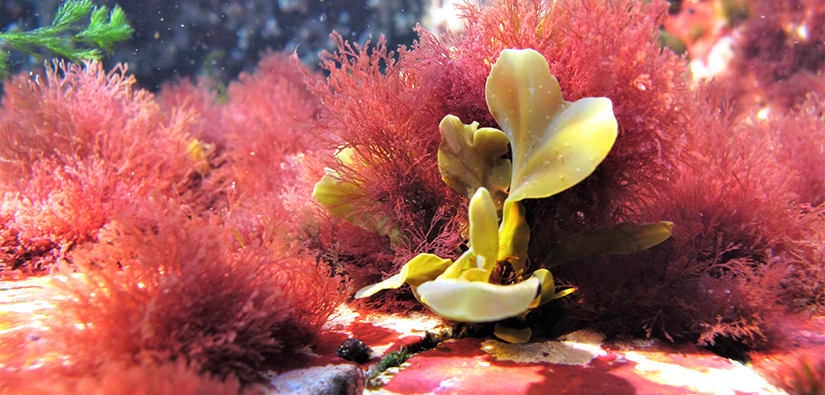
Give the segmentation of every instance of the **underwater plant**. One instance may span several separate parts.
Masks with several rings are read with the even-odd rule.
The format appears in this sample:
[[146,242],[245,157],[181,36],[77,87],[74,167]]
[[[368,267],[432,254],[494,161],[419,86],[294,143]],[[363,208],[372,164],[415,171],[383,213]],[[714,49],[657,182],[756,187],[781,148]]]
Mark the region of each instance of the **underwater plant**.
[[[306,164],[320,151],[326,159],[331,152],[318,134],[308,126],[318,115],[318,101],[307,89],[304,77],[315,75],[303,70],[295,58],[287,54],[271,52],[264,54],[255,71],[241,74],[237,81],[231,82],[223,95],[216,91],[212,82],[204,78],[195,82],[187,79],[174,83],[166,83],[157,95],[157,103],[170,114],[183,108],[193,113],[192,134],[206,149],[205,170],[198,169],[202,175],[200,188],[209,191],[210,197],[200,200],[206,210],[224,209],[232,210],[235,216],[250,219],[243,227],[266,228],[261,218],[273,218],[260,211],[279,210],[287,205],[299,217],[301,212],[313,209],[315,205],[305,198],[311,191],[311,186],[305,188],[301,177],[303,172],[312,172],[312,184],[318,170]],[[304,226],[306,221],[297,220],[276,226],[289,244],[295,237],[295,229],[285,230],[293,225]]]
[[[16,356],[4,362],[3,374],[39,360],[38,371],[58,382],[104,374],[107,365],[144,366],[153,369],[182,360],[190,369],[222,379],[231,378],[245,384],[259,381],[262,373],[278,363],[280,354],[310,344],[344,296],[339,290],[340,278],[330,275],[329,269],[298,245],[288,249],[281,243],[271,242],[242,229],[235,233],[233,217],[201,215],[193,217],[173,199],[154,198],[138,200],[130,209],[120,214],[100,231],[98,243],[87,243],[73,253],[73,270],[63,267],[52,283],[65,297],[56,302],[56,309],[42,318],[49,331],[23,327],[15,329],[38,340],[21,343]],[[70,365],[49,358],[53,352],[72,360]]]
[[[505,48],[533,48],[544,56],[567,102],[586,97],[610,97],[618,126],[618,136],[608,156],[592,175],[569,189],[548,198],[522,201],[531,231],[528,249],[537,263],[559,243],[575,235],[595,232],[622,222],[645,223],[671,219],[646,215],[636,202],[647,200],[658,188],[674,181],[672,169],[682,152],[682,141],[688,134],[685,109],[691,105],[684,60],[657,45],[656,35],[666,16],[668,2],[567,0],[550,3],[541,1],[492,0],[484,6],[467,4],[459,9],[466,26],[462,32],[438,36],[419,29],[420,39],[413,47],[389,51],[381,44],[361,47],[334,36],[340,45],[336,53],[323,55],[323,65],[330,77],[313,85],[312,90],[322,101],[322,111],[316,126],[334,147],[343,147],[344,154],[321,165],[334,171],[336,180],[353,188],[351,193],[339,196],[339,204],[354,207],[353,215],[390,228],[377,234],[343,221],[327,221],[338,229],[321,249],[348,272],[356,288],[374,283],[398,273],[403,265],[422,252],[453,260],[460,256],[467,239],[467,194],[457,193],[443,181],[437,163],[440,122],[448,113],[483,127],[499,127],[485,103],[485,85],[494,61]],[[370,307],[390,311],[420,307],[406,287],[359,300]],[[561,275],[562,282],[581,284],[566,277]],[[397,230],[407,238],[389,237]]]
[[731,35],[733,43],[730,64],[716,79],[734,89],[732,95],[742,101],[757,107],[783,112],[803,103],[810,92],[821,96],[825,95],[825,84],[820,77],[825,70],[825,60],[822,55],[825,49],[825,7],[818,0],[802,0],[791,2],[780,2],[768,0],[750,0],[749,4],[750,12]]
[[[38,48],[42,47],[59,56],[74,62],[98,60],[102,57],[101,49],[108,52],[117,42],[129,39],[133,32],[122,9],[116,5],[111,11],[105,6],[95,7],[90,0],[67,0],[60,5],[51,25],[29,31],[0,33],[0,79],[5,79],[7,72],[7,65],[9,54],[4,48],[7,46],[34,56]],[[84,26],[79,22],[91,13],[88,25]]]
[[[332,34],[339,47],[338,53],[322,53],[322,67],[330,73],[326,79],[311,79],[310,90],[321,102],[321,114],[309,130],[318,131],[318,138],[329,146],[330,152],[323,161],[319,161],[321,173],[308,184],[310,192],[323,174],[324,167],[334,171],[336,180],[352,189],[352,194],[340,196],[341,205],[349,205],[355,209],[352,213],[368,222],[387,227],[379,232],[369,231],[331,215],[319,205],[323,215],[316,222],[323,234],[311,236],[324,243],[318,248],[345,269],[356,287],[367,285],[398,271],[402,265],[421,252],[427,252],[447,257],[457,257],[465,238],[462,234],[466,229],[466,201],[442,181],[436,161],[439,139],[438,124],[446,113],[441,108],[442,102],[432,95],[430,73],[440,74],[441,68],[426,68],[413,63],[413,52],[402,47],[396,52],[388,51],[381,39],[373,46],[362,46],[345,42],[341,36]],[[387,310],[402,306],[413,308],[421,305],[407,292],[387,292],[366,304]],[[333,156],[334,149],[341,146],[341,154]],[[402,237],[387,237],[391,233]]]
[[199,194],[192,182],[198,177],[198,162],[186,151],[192,140],[193,113],[183,110],[163,114],[148,92],[135,88],[136,80],[127,74],[126,66],[117,66],[107,73],[98,61],[81,65],[59,62],[47,67],[43,76],[20,75],[7,83],[0,113],[0,192],[3,200],[0,210],[3,231],[0,235],[0,276],[14,272],[32,274],[45,272],[57,260],[67,258],[67,252],[77,244],[92,240],[114,213],[124,211],[134,199],[154,193],[178,197],[182,201],[198,200]]
[[[469,247],[455,262],[430,254],[420,254],[405,264],[399,273],[379,283],[362,288],[355,295],[356,299],[368,297],[379,291],[409,284],[417,298],[437,314],[448,319],[467,322],[493,322],[524,314],[530,309],[570,293],[572,289],[556,293],[552,275],[545,267],[527,274],[527,250],[529,230],[520,201],[548,197],[567,189],[589,176],[607,155],[616,138],[617,126],[610,100],[605,98],[585,98],[573,103],[564,101],[558,84],[543,56],[536,51],[505,49],[492,68],[486,86],[486,96],[490,111],[502,129],[479,128],[477,123],[466,125],[450,114],[442,120],[440,127],[442,138],[438,153],[439,168],[445,183],[469,198]],[[336,215],[371,230],[380,229],[380,224],[365,222],[362,218],[376,218],[368,214],[356,217],[354,208],[340,203],[339,196],[353,193],[351,186],[336,181],[336,173],[330,170],[316,186],[312,196]],[[668,224],[659,224],[637,233],[630,230],[625,239],[608,244],[609,236],[597,241],[592,253],[609,252],[627,253],[657,244],[669,236]],[[504,285],[503,272],[505,263],[514,272],[516,282]],[[499,336],[514,341],[525,341],[531,336],[505,335],[507,329],[499,327]],[[339,159],[350,163],[347,151],[338,151]],[[513,160],[506,158],[509,143]],[[608,246],[599,250],[599,241]]]
[[555,274],[579,287],[578,300],[562,302],[574,318],[609,334],[632,333],[669,339],[695,341],[704,345],[735,344],[742,349],[765,347],[781,334],[788,317],[800,311],[822,312],[823,277],[822,251],[823,207],[810,205],[822,199],[818,172],[811,172],[823,158],[820,150],[822,134],[817,129],[823,120],[815,104],[786,115],[770,114],[767,120],[758,120],[754,112],[743,108],[717,85],[699,86],[695,93],[695,104],[689,107],[690,130],[681,160],[674,163],[672,182],[656,189],[654,194],[639,200],[638,213],[645,213],[640,222],[665,218],[678,224],[671,239],[658,248],[644,251],[633,257],[600,256],[584,265],[565,265]]
[[[292,236],[301,219],[282,197],[292,193],[302,155],[316,149],[310,133],[305,133],[304,123],[316,116],[316,100],[306,91],[298,65],[279,53],[261,61],[267,72],[244,76],[230,87],[227,103],[214,102],[205,87],[187,86],[161,94],[161,101],[135,84],[122,65],[106,73],[98,61],[81,65],[58,63],[37,78],[21,75],[8,84],[0,114],[0,190],[3,200],[0,210],[0,268],[8,277],[56,273],[52,289],[66,296],[41,318],[50,331],[21,326],[0,334],[0,344],[9,346],[2,356],[0,375],[9,393],[77,393],[99,381],[107,393],[124,393],[127,385],[152,374],[181,374],[180,381],[167,377],[154,378],[132,389],[165,389],[179,383],[183,392],[198,393],[205,386],[232,393],[248,390],[266,371],[285,361],[283,354],[312,343],[329,317],[344,298],[342,280],[302,241]],[[13,376],[34,361],[43,361],[19,380]],[[73,362],[66,364],[50,355],[61,355]],[[31,380],[36,374],[49,380]]]

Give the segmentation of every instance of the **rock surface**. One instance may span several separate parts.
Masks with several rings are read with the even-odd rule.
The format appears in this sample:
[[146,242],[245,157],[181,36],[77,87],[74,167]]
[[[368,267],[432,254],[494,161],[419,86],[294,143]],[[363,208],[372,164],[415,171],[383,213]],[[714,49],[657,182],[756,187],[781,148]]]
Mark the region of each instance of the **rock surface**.
[[[722,357],[690,344],[674,345],[648,340],[620,342],[605,342],[600,334],[586,331],[575,332],[560,339],[534,339],[523,345],[508,344],[492,338],[462,338],[443,341],[434,348],[411,356],[400,368],[391,368],[369,381],[369,372],[383,355],[392,350],[421,341],[425,331],[450,331],[455,330],[437,318],[425,315],[397,316],[362,315],[345,309],[330,326],[328,335],[340,339],[353,335],[374,349],[374,355],[368,364],[358,365],[336,357],[326,358],[320,355],[305,362],[357,366],[361,368],[348,371],[354,379],[364,380],[364,394],[546,394],[785,394],[766,378],[765,372]],[[331,386],[305,393],[309,388],[295,390],[295,394],[312,393],[325,393],[342,387]],[[331,354],[334,347],[325,347],[324,354]],[[290,380],[291,374],[280,379]]]
[[[458,330],[455,326],[429,314],[386,315],[359,313],[344,306],[326,326],[327,330],[317,343],[285,357],[290,361],[290,368],[271,372],[272,378],[266,390],[267,394],[509,394],[713,394],[745,395],[750,394],[821,393],[825,369],[825,316],[787,324],[784,338],[777,341],[775,349],[752,352],[749,366],[724,358],[691,344],[676,345],[649,340],[605,341],[601,335],[587,331],[574,332],[559,339],[535,338],[525,344],[508,344],[492,338],[449,338]],[[49,300],[55,297],[44,277],[22,281],[0,283],[0,330],[9,330],[22,325],[37,325],[39,314],[46,314],[51,307]],[[368,362],[361,364],[344,360],[336,355],[340,343],[355,337],[370,347],[373,352]],[[411,355],[401,366],[375,373],[375,367],[384,356],[405,347],[419,353]]]

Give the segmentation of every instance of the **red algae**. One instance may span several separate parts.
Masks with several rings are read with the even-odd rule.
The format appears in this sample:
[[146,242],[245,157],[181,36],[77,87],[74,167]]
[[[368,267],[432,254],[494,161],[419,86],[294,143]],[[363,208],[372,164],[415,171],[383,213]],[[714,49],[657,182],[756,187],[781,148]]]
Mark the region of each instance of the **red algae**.
[[[637,210],[645,219],[667,219],[675,223],[672,239],[658,247],[631,257],[602,257],[590,268],[571,268],[571,282],[580,284],[580,296],[590,301],[605,300],[597,313],[585,303],[570,307],[582,313],[601,315],[599,326],[612,333],[626,332],[641,323],[651,335],[667,336],[691,334],[708,345],[721,338],[732,339],[749,347],[765,346],[786,316],[794,311],[821,309],[822,266],[813,259],[820,244],[812,228],[821,222],[821,209],[813,209],[801,198],[813,191],[797,186],[796,172],[789,164],[821,160],[821,155],[802,150],[790,161],[775,140],[780,136],[770,125],[783,120],[744,122],[748,115],[727,100],[717,85],[698,90],[701,101],[690,107],[704,112],[691,116],[692,130],[701,131],[689,137],[682,160],[675,164],[673,182],[657,189],[655,195]],[[807,128],[782,127],[781,139],[788,142],[799,141]],[[625,280],[613,285],[599,274],[603,270]],[[819,121],[803,116],[809,123]],[[592,280],[595,287],[584,286]]]
[[784,112],[804,102],[809,93],[821,95],[825,92],[821,74],[825,68],[823,57],[825,31],[822,27],[825,16],[825,8],[820,2],[813,0],[778,2],[767,0],[730,1],[722,0],[697,1],[693,0],[674,1],[671,14],[664,26],[667,31],[681,39],[694,65],[698,67],[698,74],[703,78],[713,76],[716,81],[727,85],[732,89],[731,97],[750,106]]
[[92,62],[84,66],[59,63],[48,67],[44,75],[36,79],[20,76],[7,84],[0,115],[0,189],[4,200],[0,208],[0,220],[4,221],[0,244],[3,256],[2,273],[19,269],[27,273],[44,272],[58,259],[65,259],[66,251],[78,243],[94,240],[96,232],[116,213],[126,208],[131,200],[156,191],[168,197],[185,194],[190,198],[197,198],[189,190],[191,179],[196,171],[186,151],[191,114],[179,110],[168,116],[162,114],[148,92],[133,89],[135,79],[127,75],[124,66],[105,73],[100,63]]
[[[309,89],[321,100],[322,111],[318,122],[314,127],[333,144],[354,149],[354,163],[348,166],[331,158],[326,165],[337,173],[341,183],[353,186],[356,192],[342,198],[345,203],[365,212],[375,213],[375,222],[385,224],[379,233],[388,234],[392,232],[401,235],[393,240],[384,237],[379,246],[369,251],[346,251],[362,244],[365,236],[358,232],[337,233],[336,248],[340,245],[345,256],[350,254],[349,270],[366,274],[385,276],[398,270],[401,265],[418,253],[427,252],[452,257],[464,241],[461,235],[466,219],[460,214],[466,211],[461,199],[441,180],[436,161],[439,134],[437,125],[444,114],[435,110],[441,105],[430,96],[427,76],[412,63],[411,52],[401,47],[396,59],[380,40],[375,48],[365,48],[346,42],[338,35],[332,35],[338,45],[338,53],[322,53],[322,67],[329,72],[329,77],[315,82]],[[383,300],[373,306],[404,305]],[[355,279],[357,285],[366,285],[375,279]],[[392,299],[397,292],[388,292],[385,296]],[[360,269],[365,264],[371,267],[365,271]]]
[[[534,267],[563,238],[623,222],[673,221],[673,238],[649,250],[626,256],[601,256],[553,269],[558,280],[578,290],[528,319],[537,335],[588,325],[612,336],[646,336],[713,346],[726,356],[751,357],[791,392],[811,391],[823,382],[819,317],[825,307],[825,201],[822,62],[825,9],[811,0],[785,3],[753,0],[750,16],[738,21],[739,41],[731,69],[717,81],[690,86],[686,59],[658,46],[658,31],[667,18],[667,1],[492,0],[484,7],[466,4],[460,8],[467,25],[462,32],[436,36],[420,29],[420,40],[410,48],[387,49],[383,40],[360,46],[333,35],[339,51],[321,54],[327,78],[303,69],[285,54],[266,54],[254,73],[244,74],[220,96],[205,81],[168,84],[157,98],[135,86],[121,65],[107,73],[97,62],[83,66],[56,64],[37,79],[21,76],[8,83],[0,112],[0,278],[18,278],[50,271],[68,276],[54,286],[68,296],[44,321],[50,332],[21,328],[24,316],[5,314],[2,319],[17,329],[0,334],[2,377],[13,393],[39,392],[179,393],[254,393],[264,371],[342,362],[334,351],[349,336],[394,350],[418,340],[368,322],[355,322],[340,332],[323,333],[322,327],[349,291],[389,276],[417,253],[431,253],[450,260],[466,249],[466,201],[442,181],[437,165],[438,123],[447,113],[484,126],[497,127],[484,100],[484,84],[494,62],[504,48],[532,48],[543,54],[569,102],[586,97],[610,97],[619,126],[617,144],[590,178],[557,196],[525,202]],[[418,354],[383,389],[400,393],[682,393],[685,389],[640,378],[628,353],[615,349],[583,366],[498,360],[484,352],[478,339],[461,339]],[[327,167],[355,190],[341,201],[373,216],[378,229],[361,229],[325,212],[309,195]],[[366,302],[370,309],[399,312],[422,307],[404,287]],[[697,370],[726,367],[727,360],[704,353],[674,353],[659,361]],[[333,156],[336,148],[353,149],[355,160],[347,165]]]
[[[183,359],[205,371],[224,377],[235,374],[245,382],[253,381],[266,360],[286,350],[310,343],[339,301],[336,295],[339,281],[298,254],[270,249],[257,243],[240,248],[232,235],[211,221],[185,218],[185,214],[156,206],[150,206],[106,226],[99,236],[103,243],[82,249],[75,254],[75,265],[84,276],[55,284],[72,297],[56,302],[56,309],[46,321],[51,330],[39,336],[73,361],[70,371],[93,374],[108,360],[129,363],[151,360],[161,361]],[[42,368],[55,374],[64,368],[48,364]],[[76,323],[83,323],[84,329],[78,331]],[[159,218],[147,213],[158,211]]]
[[[272,54],[263,65],[269,72],[260,76],[266,83],[247,75],[233,87],[223,122],[210,125],[222,130],[222,140],[209,141],[210,133],[198,121],[211,96],[202,92],[192,104],[167,96],[163,103],[182,102],[161,110],[148,92],[131,89],[135,81],[121,67],[106,75],[97,62],[84,66],[60,66],[65,75],[49,70],[43,83],[18,78],[4,99],[1,138],[16,144],[3,144],[2,189],[3,257],[4,272],[31,274],[45,269],[65,274],[51,285],[67,296],[41,318],[48,332],[20,326],[0,338],[11,350],[3,355],[4,378],[37,360],[43,361],[9,388],[10,393],[24,393],[39,388],[53,388],[53,393],[74,393],[97,381],[111,394],[129,390],[164,393],[178,385],[184,393],[202,393],[206,387],[233,394],[250,390],[272,360],[315,341],[324,323],[343,300],[342,280],[302,242],[288,237],[298,226],[294,206],[279,204],[300,170],[294,157],[312,149],[310,136],[299,127],[315,116],[317,105],[301,83],[304,74],[286,57]],[[139,386],[109,378],[173,374],[178,369],[179,382],[163,377]],[[32,127],[35,113],[55,128]],[[244,113],[248,99],[256,103],[255,111]],[[32,375],[49,378],[38,384],[30,381]]]
[[822,55],[825,49],[825,5],[815,0],[803,0],[788,2],[777,2],[769,0],[751,0],[750,5],[750,14],[737,29],[735,36],[737,40],[733,60],[728,72],[720,78],[738,89],[737,97],[744,102],[757,106],[768,106],[780,111],[788,109],[803,102],[808,93],[825,94],[825,84],[820,76],[825,69],[825,59]]

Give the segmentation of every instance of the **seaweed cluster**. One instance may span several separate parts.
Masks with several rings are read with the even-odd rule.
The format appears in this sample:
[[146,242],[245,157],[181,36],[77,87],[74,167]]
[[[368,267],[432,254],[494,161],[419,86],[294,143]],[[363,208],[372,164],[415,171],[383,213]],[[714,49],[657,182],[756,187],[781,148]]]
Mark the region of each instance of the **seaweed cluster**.
[[[250,384],[288,351],[311,343],[336,306],[362,286],[389,281],[395,286],[354,306],[392,311],[422,308],[413,291],[393,278],[417,257],[435,257],[447,267],[467,256],[486,271],[488,256],[504,263],[493,269],[499,285],[519,284],[521,274],[542,273],[561,252],[606,238],[604,230],[627,229],[621,224],[672,223],[672,238],[628,256],[569,253],[545,286],[574,285],[577,292],[538,308],[542,314],[516,313],[535,331],[550,335],[587,325],[610,335],[646,336],[747,350],[769,346],[782,335],[784,320],[822,313],[825,306],[825,152],[825,105],[816,84],[795,83],[823,72],[818,3],[801,1],[782,9],[757,0],[734,22],[745,31],[756,25],[763,38],[741,47],[728,73],[716,81],[692,83],[687,59],[659,46],[659,31],[668,16],[669,2],[632,0],[498,0],[460,8],[465,29],[438,36],[418,28],[420,40],[410,48],[388,49],[383,40],[358,46],[333,33],[337,51],[321,53],[322,75],[300,67],[284,55],[268,54],[253,74],[244,74],[226,90],[208,80],[167,83],[157,97],[136,88],[124,65],[107,72],[96,62],[81,66],[56,63],[40,75],[22,75],[7,83],[0,113],[0,275],[8,279],[50,274],[65,297],[44,324],[51,329],[21,328],[1,334],[0,374],[12,391],[78,392],[100,382],[112,394],[132,385],[154,391],[255,391]],[[444,149],[443,119],[457,131],[511,130],[486,95],[486,83],[498,61],[519,48],[532,50],[558,82],[562,102],[609,98],[616,125],[615,141],[589,176],[549,194],[518,197],[518,216],[530,231],[514,261],[474,242],[474,224],[486,223],[485,239],[492,239],[501,222],[496,202],[517,192],[510,183],[486,182],[487,198],[474,199],[477,190],[444,175],[445,164],[467,151]],[[496,164],[522,162],[523,153],[510,136],[493,154]],[[310,199],[317,182],[326,179],[335,196],[319,203]],[[805,21],[789,32],[787,19]],[[803,31],[811,42],[789,39]],[[743,70],[745,63],[758,61],[759,68]],[[479,273],[461,265],[468,279]]]
[[[263,372],[279,365],[281,354],[312,343],[329,316],[343,300],[345,285],[305,242],[294,237],[306,207],[283,204],[297,175],[298,154],[312,152],[307,139],[297,140],[298,126],[315,116],[315,102],[302,86],[300,69],[286,57],[272,54],[262,65],[267,72],[245,76],[230,88],[224,105],[210,91],[182,83],[158,99],[134,86],[134,78],[126,75],[125,66],[106,73],[99,63],[53,65],[41,76],[19,76],[8,84],[0,117],[2,136],[2,275],[6,280],[51,273],[53,287],[60,296],[42,320],[42,328],[19,324],[3,334],[2,380],[9,391],[73,394],[98,382],[103,393],[183,387],[197,393],[225,380],[219,387],[236,394],[241,385],[261,381]],[[251,108],[243,114],[235,110],[255,91],[270,96],[254,98],[260,117]],[[252,141],[229,133],[235,129],[257,137]],[[181,373],[175,377],[151,373]],[[175,94],[190,90],[186,97]]]
[[[382,45],[366,49],[341,41],[339,53],[324,55],[329,77],[312,88],[323,103],[319,126],[351,154],[346,159],[327,163],[338,179],[352,188],[348,196],[338,196],[339,201],[381,219],[381,225],[414,240],[415,251],[385,235],[383,247],[366,253],[351,253],[350,268],[357,286],[364,273],[379,272],[367,284],[390,277],[419,252],[454,260],[467,248],[460,246],[467,224],[456,195],[445,188],[436,167],[439,141],[437,123],[447,114],[478,122],[479,127],[501,127],[486,109],[484,84],[501,51],[508,48],[532,48],[544,56],[567,102],[587,97],[609,97],[618,123],[618,136],[610,153],[592,175],[570,189],[547,198],[525,201],[525,217],[531,229],[529,257],[546,257],[561,241],[624,222],[673,221],[673,239],[638,255],[597,257],[558,268],[557,280],[579,287],[574,297],[563,299],[545,329],[588,324],[611,334],[634,334],[695,341],[705,344],[730,341],[745,348],[762,346],[777,332],[785,314],[820,311],[823,281],[818,230],[822,227],[821,178],[822,141],[821,100],[813,94],[803,105],[784,112],[764,114],[721,81],[692,85],[686,60],[659,46],[657,38],[669,6],[666,2],[605,2],[583,0],[552,3],[501,1],[479,8],[467,4],[462,10],[466,25],[463,32],[437,37],[421,30],[421,40],[411,49],[402,48],[392,57]],[[403,288],[369,302],[387,309],[407,307]],[[343,234],[336,246],[343,253],[363,237]],[[448,251],[431,241],[451,240]],[[416,218],[409,213],[445,213]]]

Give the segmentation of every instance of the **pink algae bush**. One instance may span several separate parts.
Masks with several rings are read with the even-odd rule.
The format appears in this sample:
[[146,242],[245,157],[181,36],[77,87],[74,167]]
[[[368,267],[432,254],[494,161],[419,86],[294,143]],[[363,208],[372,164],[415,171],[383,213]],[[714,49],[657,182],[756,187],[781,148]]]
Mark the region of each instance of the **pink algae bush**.
[[[339,41],[339,53],[327,55],[323,66],[331,72],[329,78],[313,88],[324,104],[319,127],[343,146],[357,150],[356,165],[329,164],[347,182],[363,190],[348,203],[360,205],[404,229],[419,246],[418,252],[430,252],[450,257],[464,227],[463,214],[454,192],[445,187],[438,174],[434,156],[440,139],[437,125],[445,115],[454,114],[467,123],[477,121],[483,126],[495,126],[484,100],[484,85],[492,65],[504,48],[533,48],[544,54],[560,82],[567,101],[589,96],[606,96],[613,100],[621,131],[615,148],[596,174],[569,192],[540,202],[530,209],[536,220],[536,246],[551,246],[562,237],[609,224],[629,215],[625,202],[667,179],[669,165],[677,154],[676,144],[685,130],[683,109],[689,92],[682,76],[686,71],[684,61],[657,46],[653,35],[665,16],[666,3],[624,1],[608,3],[590,0],[555,2],[553,6],[537,1],[495,1],[480,9],[467,5],[462,9],[467,25],[463,32],[439,38],[421,30],[421,41],[411,49],[400,48],[396,57],[381,45],[366,49]],[[411,256],[397,248],[396,266]],[[450,242],[432,245],[433,234],[440,234]],[[440,227],[432,218],[450,225]]]
[[822,148],[825,143],[825,102],[819,94],[808,94],[804,101],[788,111],[776,112],[755,127],[750,128],[748,132],[762,137],[768,141],[769,148],[775,151],[778,162],[787,169],[786,175],[790,176],[788,189],[797,195],[797,201],[817,207],[825,203],[825,174],[814,169],[825,169],[825,156]]
[[822,309],[822,262],[813,257],[821,239],[812,228],[821,228],[821,171],[821,137],[822,114],[816,96],[798,110],[774,114],[765,121],[755,121],[755,111],[735,105],[735,93],[716,85],[689,91],[684,80],[684,61],[657,47],[655,37],[667,5],[662,3],[614,2],[604,11],[593,1],[556,2],[553,7],[527,2],[506,2],[479,10],[467,8],[468,32],[454,39],[457,48],[476,28],[497,39],[482,39],[466,53],[496,53],[495,45],[541,47],[568,100],[589,96],[611,97],[619,124],[619,137],[609,156],[588,180],[557,196],[532,203],[531,256],[542,256],[562,237],[624,220],[639,222],[667,220],[675,223],[672,240],[650,251],[625,257],[604,257],[559,268],[559,278],[579,287],[578,295],[563,302],[569,314],[611,333],[643,333],[671,338],[680,337],[711,344],[728,338],[751,347],[763,345],[779,330],[783,316],[793,311]]
[[0,243],[2,273],[18,269],[31,273],[46,269],[58,259],[65,259],[65,254],[73,245],[94,239],[97,231],[108,221],[111,214],[123,210],[131,200],[156,192],[168,196],[192,194],[187,187],[195,170],[186,150],[191,113],[178,111],[168,116],[162,114],[148,92],[133,89],[134,78],[126,75],[126,68],[118,67],[107,73],[98,62],[83,66],[58,63],[47,69],[44,75],[33,78],[19,76],[7,84],[0,115],[0,190],[3,194],[0,218],[4,223]]
[[42,80],[16,79],[6,95],[0,118],[2,129],[2,245],[4,274],[13,277],[48,269],[58,274],[52,284],[65,295],[42,321],[49,330],[18,326],[0,336],[4,351],[0,356],[0,378],[11,393],[79,393],[99,384],[93,392],[171,393],[175,388],[188,394],[256,392],[249,384],[261,380],[264,371],[287,364],[282,355],[312,343],[344,296],[342,280],[295,234],[312,211],[307,192],[296,198],[303,154],[312,158],[316,140],[300,126],[316,116],[317,104],[301,83],[304,74],[284,56],[270,55],[255,75],[246,75],[230,88],[228,100],[219,104],[207,89],[183,83],[164,92],[158,101],[146,91],[133,89],[134,80],[120,67],[106,74],[97,63],[48,70]]
[[825,5],[815,0],[799,0],[780,2],[765,0],[753,0],[749,2],[750,14],[735,31],[734,56],[728,72],[719,78],[735,88],[734,94],[742,101],[759,106],[769,106],[781,112],[804,102],[808,93],[825,94],[825,83],[821,77],[825,69],[825,59],[822,55],[825,50]]
[[[237,226],[255,228],[257,232],[270,232],[276,224],[271,219],[279,216],[278,212],[286,208],[293,213],[293,220],[280,223],[285,227],[279,235],[294,241],[294,235],[313,223],[316,216],[326,216],[310,198],[312,187],[322,173],[322,165],[313,165],[315,156],[331,156],[333,151],[324,143],[325,137],[307,126],[319,115],[319,101],[312,95],[303,81],[308,74],[302,70],[297,60],[280,53],[267,53],[262,59],[254,73],[241,73],[238,81],[231,83],[223,96],[219,97],[214,87],[206,80],[195,83],[185,80],[165,85],[159,94],[158,101],[165,109],[186,108],[195,114],[196,121],[192,123],[202,147],[208,176],[202,182],[211,191],[209,207],[231,210],[238,221]],[[262,215],[262,210],[274,213]],[[249,219],[245,223],[240,218]]]
[[252,196],[269,191],[283,189],[284,183],[295,177],[297,170],[291,157],[320,149],[319,136],[303,127],[318,114],[318,101],[308,90],[303,80],[305,75],[297,61],[279,53],[267,53],[263,58],[254,73],[241,73],[238,81],[230,83],[224,97],[218,97],[207,81],[203,81],[196,85],[187,80],[172,84],[166,84],[157,99],[167,109],[188,108],[196,114],[198,120],[195,124],[198,138],[205,143],[215,145],[217,156],[213,164],[220,180],[234,182],[234,188],[244,194]]
[[[54,345],[72,360],[71,370],[91,372],[110,362],[141,363],[182,360],[224,378],[233,373],[245,382],[253,381],[264,369],[266,360],[288,348],[309,343],[340,301],[337,290],[338,282],[311,257],[296,251],[281,251],[260,240],[242,246],[231,230],[233,225],[218,222],[218,218],[188,218],[187,212],[160,204],[151,204],[106,225],[99,235],[100,243],[85,246],[74,254],[75,264],[82,276],[79,280],[57,280],[55,284],[69,294],[71,298],[57,302],[57,313],[41,341]],[[123,268],[119,270],[105,270],[116,265]],[[83,328],[77,331],[76,324],[82,322]]]
[[[330,73],[325,80],[316,79],[310,90],[320,99],[322,111],[313,129],[325,137],[332,147],[351,148],[356,153],[353,165],[345,165],[339,161],[328,161],[327,165],[338,173],[341,182],[356,187],[358,192],[344,199],[346,203],[365,211],[374,213],[375,221],[385,223],[384,233],[402,235],[392,240],[354,228],[344,223],[341,231],[332,230],[336,237],[334,243],[323,248],[348,262],[347,269],[356,279],[357,285],[365,285],[395,271],[409,259],[422,251],[451,257],[463,241],[460,235],[466,221],[457,214],[464,212],[464,203],[442,180],[435,161],[440,137],[437,124],[445,114],[441,109],[441,103],[432,96],[429,70],[425,70],[414,63],[413,53],[404,48],[399,49],[397,55],[387,50],[381,39],[373,49],[347,43],[338,35],[333,35],[339,46],[339,53],[322,53],[322,67]],[[399,293],[389,292],[390,299]],[[412,300],[408,292],[405,299]]]
[[[684,151],[674,168],[672,182],[657,188],[655,195],[635,203],[642,220],[667,219],[676,223],[671,240],[656,248],[627,257],[603,257],[594,262],[565,269],[566,279],[580,286],[579,300],[570,301],[575,316],[614,333],[625,333],[644,329],[648,335],[696,340],[704,344],[737,343],[746,347],[762,347],[780,332],[785,316],[794,312],[821,310],[823,285],[822,266],[816,255],[821,253],[822,209],[800,200],[797,176],[806,177],[804,172],[798,172],[782,158],[773,126],[782,120],[755,121],[754,114],[734,105],[717,86],[697,90],[697,102],[692,108],[690,129],[702,132],[687,137]],[[797,137],[805,133],[805,120],[784,130]],[[801,164],[817,158],[800,156],[792,161]]]

